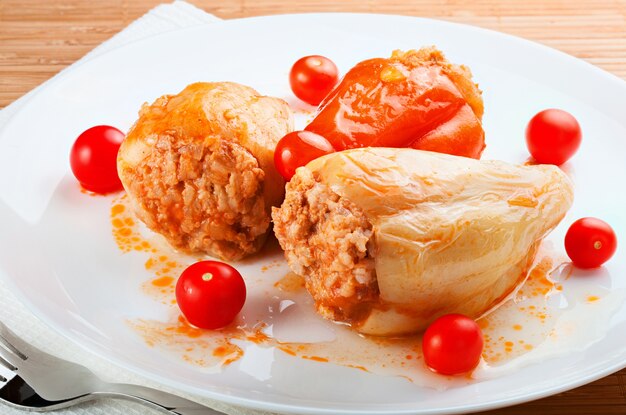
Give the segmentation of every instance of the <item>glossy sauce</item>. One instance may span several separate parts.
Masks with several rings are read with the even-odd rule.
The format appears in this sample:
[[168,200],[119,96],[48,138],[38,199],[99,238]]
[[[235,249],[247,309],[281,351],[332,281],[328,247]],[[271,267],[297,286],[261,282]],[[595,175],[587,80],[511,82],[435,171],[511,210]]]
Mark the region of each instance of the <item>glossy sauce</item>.
[[124,253],[133,252],[148,254],[144,264],[145,269],[151,273],[154,277],[142,284],[142,291],[164,304],[175,304],[175,285],[178,277],[184,268],[182,264],[166,252],[165,243],[156,239],[150,240],[144,237],[140,229],[138,221],[133,215],[127,195],[115,198],[111,208],[111,221],[113,237],[119,249]]
[[570,278],[572,266],[546,248],[541,249],[525,283],[490,313],[478,320],[485,337],[485,346],[481,363],[471,374],[453,377],[436,375],[425,367],[421,350],[421,335],[398,338],[379,338],[360,335],[346,326],[324,320],[315,312],[313,301],[306,291],[302,277],[290,272],[278,250],[269,253],[270,258],[260,268],[259,275],[244,275],[248,286],[248,297],[243,310],[232,325],[220,330],[201,330],[189,325],[181,315],[175,303],[174,290],[176,279],[184,267],[199,259],[180,255],[156,240],[146,240],[132,217],[126,197],[116,199],[111,209],[112,232],[121,250],[145,256],[145,269],[153,275],[142,284],[142,291],[156,301],[166,305],[170,318],[165,321],[138,319],[128,321],[129,326],[144,339],[147,345],[211,373],[216,373],[243,357],[248,347],[272,348],[288,355],[322,364],[335,364],[381,375],[402,377],[420,386],[443,389],[511,373],[528,364],[548,359],[588,345],[604,334],[601,327],[619,307],[626,297],[623,292],[612,292],[601,284],[580,278]]

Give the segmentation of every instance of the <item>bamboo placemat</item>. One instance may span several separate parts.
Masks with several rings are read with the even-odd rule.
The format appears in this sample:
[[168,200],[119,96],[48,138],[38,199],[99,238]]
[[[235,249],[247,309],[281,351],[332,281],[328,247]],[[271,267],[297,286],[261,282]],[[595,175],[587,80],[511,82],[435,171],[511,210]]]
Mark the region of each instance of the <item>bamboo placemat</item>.
[[[285,0],[187,0],[222,19],[284,13],[338,11],[388,13],[437,18],[489,28],[537,41],[588,61],[626,80],[626,0],[473,0]],[[9,104],[78,59],[160,2],[159,0],[0,0],[0,108]],[[583,414],[593,415],[626,414],[626,370],[617,373],[585,386],[551,397],[510,408],[488,412],[494,415],[538,414],[542,415]]]

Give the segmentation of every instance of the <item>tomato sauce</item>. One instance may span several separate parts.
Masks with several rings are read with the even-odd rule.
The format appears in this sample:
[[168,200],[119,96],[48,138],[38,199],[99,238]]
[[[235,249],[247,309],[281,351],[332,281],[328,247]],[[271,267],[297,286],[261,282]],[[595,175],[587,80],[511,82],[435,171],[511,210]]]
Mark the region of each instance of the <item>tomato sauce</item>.
[[[111,209],[111,227],[113,236],[122,252],[144,256],[146,273],[150,276],[140,286],[145,294],[168,307],[170,318],[166,320],[130,319],[127,323],[148,345],[210,372],[217,372],[245,356],[247,345],[278,350],[288,356],[322,364],[335,364],[361,371],[401,377],[421,386],[445,388],[493,377],[502,368],[513,371],[530,359],[545,359],[562,349],[560,341],[577,330],[567,320],[599,311],[609,313],[611,303],[618,304],[605,288],[586,286],[576,290],[566,287],[573,268],[563,258],[542,248],[531,268],[523,285],[491,312],[477,321],[484,335],[485,345],[479,367],[467,375],[451,377],[433,374],[424,364],[421,348],[421,335],[393,338],[380,338],[361,335],[346,326],[326,321],[316,314],[312,300],[308,294],[302,277],[288,271],[279,251],[260,268],[259,275],[245,276],[249,286],[248,302],[236,320],[230,326],[217,330],[202,330],[189,325],[176,306],[174,289],[177,277],[186,265],[198,259],[178,255],[166,246],[160,246],[158,240],[144,238],[124,196],[115,200]],[[577,301],[577,308],[561,305],[567,296],[568,301]]]

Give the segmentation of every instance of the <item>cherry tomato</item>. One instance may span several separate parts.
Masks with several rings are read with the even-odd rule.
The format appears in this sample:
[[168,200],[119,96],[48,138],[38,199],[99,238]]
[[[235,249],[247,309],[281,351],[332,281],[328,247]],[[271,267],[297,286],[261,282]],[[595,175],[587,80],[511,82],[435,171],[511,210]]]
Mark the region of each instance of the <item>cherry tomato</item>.
[[332,145],[322,136],[312,132],[306,131],[294,131],[283,137],[277,144],[274,155],[274,160],[275,166],[279,173],[288,181],[293,177],[297,168],[305,165],[309,162],[317,158],[335,151]]
[[424,334],[422,344],[425,361],[428,367],[435,372],[445,375],[454,375],[467,372],[475,368],[479,363],[483,348],[483,336],[480,328],[475,321],[461,314],[448,314],[434,321],[428,328]]
[[84,188],[93,192],[103,194],[120,190],[123,188],[117,172],[117,156],[119,148],[125,136],[119,129],[110,126],[100,125],[88,129],[79,135],[71,149],[70,156],[70,163],[73,174]]
[[599,219],[591,217],[586,217],[578,220],[573,223],[568,230],[565,237],[565,245],[566,251],[575,266],[586,269],[599,267],[611,258],[615,252],[617,247],[617,238],[612,228],[605,222]]
[[177,281],[176,290],[176,299],[182,313],[191,324],[202,329],[217,329],[229,325],[241,310],[245,302],[246,296],[246,288],[245,283],[240,273],[230,265],[221,262],[208,260],[195,263],[184,270]]
[[547,109],[536,114],[530,121],[526,130],[526,140],[529,151],[535,160],[540,163],[545,164],[561,165],[571,158],[576,152],[580,145],[582,137],[581,129],[577,121],[572,115],[565,111],[557,109]]
[[323,56],[315,55],[311,55],[302,58],[295,62],[290,71],[290,81],[291,89],[298,98],[312,105],[318,105],[334,87],[337,83],[338,79],[338,70],[335,64],[329,59]]

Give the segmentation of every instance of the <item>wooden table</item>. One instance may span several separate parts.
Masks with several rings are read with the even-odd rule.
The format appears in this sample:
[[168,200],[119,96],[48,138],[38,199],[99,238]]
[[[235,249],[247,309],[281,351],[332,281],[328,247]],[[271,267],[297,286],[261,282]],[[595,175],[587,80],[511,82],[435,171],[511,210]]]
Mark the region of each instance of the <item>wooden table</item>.
[[[431,17],[475,25],[513,34],[543,43],[588,61],[626,80],[626,0],[439,0],[212,0],[190,0],[190,2],[221,18],[234,18],[259,15],[300,12],[343,11],[388,13]],[[87,52],[119,31],[159,2],[158,0],[49,0],[0,0],[0,109],[81,57]],[[583,387],[548,398],[510,408],[489,412],[495,415],[537,414],[541,415],[564,414],[626,414],[626,369]]]

